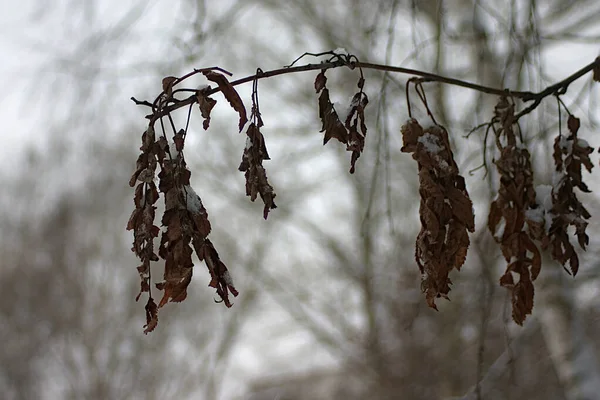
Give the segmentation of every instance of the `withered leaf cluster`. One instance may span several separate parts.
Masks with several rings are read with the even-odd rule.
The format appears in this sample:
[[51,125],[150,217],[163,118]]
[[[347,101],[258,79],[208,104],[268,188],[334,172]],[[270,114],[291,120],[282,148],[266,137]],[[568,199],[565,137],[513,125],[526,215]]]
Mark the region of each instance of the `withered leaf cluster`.
[[496,107],[493,123],[500,126],[495,130],[497,146],[501,156],[495,162],[500,178],[500,186],[498,194],[491,206],[488,221],[489,229],[500,246],[508,265],[505,273],[500,279],[500,284],[512,292],[512,315],[515,322],[521,324],[532,311],[534,298],[534,282],[541,269],[541,255],[536,240],[543,250],[552,245],[551,257],[564,266],[569,263],[571,273],[575,276],[579,267],[579,259],[568,237],[568,227],[573,226],[580,246],[584,251],[589,241],[586,229],[590,215],[574,193],[575,187],[584,192],[590,191],[582,180],[582,165],[590,172],[593,166],[589,156],[594,150],[583,140],[576,137],[581,122],[571,114],[566,122],[571,135],[566,138],[559,134],[555,141],[553,154],[555,170],[551,189],[546,196],[541,184],[536,192],[529,152],[520,142],[514,130],[517,126],[515,122],[514,105],[503,96]]
[[579,119],[570,114],[567,123],[570,135],[566,138],[559,134],[555,139],[553,156],[555,165],[555,175],[552,192],[552,207],[551,211],[552,221],[547,237],[543,238],[545,244],[549,241],[552,246],[552,257],[564,266],[568,261],[572,275],[577,273],[579,266],[579,260],[576,252],[568,237],[568,227],[573,226],[580,247],[585,250],[590,240],[586,233],[587,221],[591,216],[575,194],[575,188],[587,193],[591,191],[582,180],[582,165],[590,173],[594,165],[590,159],[590,155],[594,150],[583,139],[579,139],[577,135],[580,125]]
[[[141,279],[141,288],[136,300],[145,292],[149,292],[149,298],[145,308],[147,320],[144,333],[148,333],[156,327],[158,322],[158,309],[170,301],[181,302],[187,297],[187,289],[192,279],[193,263],[192,259],[193,247],[200,260],[206,262],[211,276],[210,286],[214,287],[225,304],[230,308],[229,291],[236,297],[238,293],[226,268],[208,237],[211,227],[206,210],[200,198],[190,185],[191,172],[187,168],[183,154],[185,134],[182,129],[174,135],[171,145],[162,134],[157,140],[152,123],[142,136],[141,154],[138,158],[136,169],[130,181],[130,186],[136,186],[134,199],[135,207],[126,228],[134,231],[134,241],[132,250],[143,262],[138,268]],[[154,302],[151,292],[151,261],[159,261],[159,257],[165,261],[163,281],[155,284],[158,290],[163,291],[163,295],[158,305]],[[154,247],[154,238],[159,236],[160,230],[154,223],[156,206],[154,206],[159,197],[159,192],[163,194],[165,209],[161,222],[163,229],[157,256]],[[158,191],[154,181],[157,167],[161,168],[158,174]]]
[[364,78],[361,77],[357,85],[359,90],[352,98],[348,113],[345,117],[343,124],[330,99],[329,92],[326,86],[327,79],[325,75],[325,70],[322,70],[317,76],[314,83],[316,94],[320,93],[319,98],[319,116],[322,122],[322,127],[321,132],[325,132],[324,137],[324,145],[332,138],[336,139],[340,142],[346,145],[346,150],[352,152],[350,173],[355,173],[355,163],[360,156],[364,148],[365,140],[367,129],[365,122],[364,110],[368,102],[368,96],[363,92],[364,82]]
[[[140,259],[142,263],[137,269],[141,279],[140,293],[136,296],[136,301],[140,299],[141,294],[150,291],[150,279],[151,275],[150,262],[159,260],[154,247],[154,238],[158,237],[160,230],[158,226],[154,225],[156,205],[159,195],[154,179],[157,166],[155,132],[153,127],[149,126],[142,136],[141,152],[136,163],[136,169],[129,182],[130,187],[135,187],[134,201],[135,207],[127,223],[127,230],[134,230],[134,238],[132,250]],[[157,307],[151,296],[146,305],[146,313],[147,317],[146,332],[153,330],[158,322]]]
[[277,207],[273,200],[276,196],[273,188],[268,181],[266,171],[262,164],[263,160],[270,160],[266,147],[264,137],[260,130],[263,121],[260,118],[257,123],[253,122],[249,125],[246,134],[247,135],[246,144],[238,170],[245,173],[246,183],[246,195],[250,197],[251,201],[255,201],[259,193],[264,203],[263,218],[267,219],[270,210]]
[[460,174],[451,149],[447,131],[442,127],[436,125],[423,129],[416,119],[410,119],[401,128],[404,145],[400,151],[410,153],[418,164],[420,204],[419,214],[422,227],[417,237],[415,257],[422,276],[422,288],[429,306],[437,310],[435,299],[441,297],[448,298],[451,281],[448,274],[454,269],[459,270],[465,261],[470,241],[468,233],[474,231],[474,214],[471,200],[466,188],[464,179]]
[[274,201],[276,195],[272,186],[269,184],[265,168],[262,164],[263,160],[270,160],[263,134],[259,131],[264,124],[260,113],[258,97],[258,80],[255,80],[253,88],[251,117],[252,121],[246,132],[246,144],[238,170],[245,173],[246,183],[246,194],[254,202],[259,194],[264,203],[263,216],[266,220],[271,209],[275,209],[277,207]]
[[526,210],[537,207],[532,168],[529,151],[523,146],[517,146],[517,137],[514,130],[515,126],[514,105],[503,96],[495,108],[495,120],[500,127],[495,130],[497,146],[500,152],[500,158],[495,162],[500,178],[500,186],[496,199],[492,202],[488,219],[488,227],[494,238],[500,245],[502,253],[508,264],[505,273],[500,279],[500,284],[512,291],[512,316],[515,322],[521,325],[533,307],[534,289],[533,282],[539,274],[541,267],[541,255],[539,249],[526,231]]

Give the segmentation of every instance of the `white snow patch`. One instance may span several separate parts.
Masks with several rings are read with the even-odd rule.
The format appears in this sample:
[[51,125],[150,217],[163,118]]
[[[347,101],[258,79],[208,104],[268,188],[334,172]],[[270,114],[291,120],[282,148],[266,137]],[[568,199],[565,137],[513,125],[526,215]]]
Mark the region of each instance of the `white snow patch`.
[[358,106],[360,100],[359,98],[352,95],[350,98],[349,105],[345,108],[344,109],[340,108],[340,113],[337,115],[339,116],[341,121],[345,121],[352,110],[353,108]]
[[333,51],[335,54],[344,55],[349,55],[349,54],[346,49],[342,47],[338,47]]
[[590,147],[588,142],[584,139],[577,138],[577,146],[584,148]]
[[496,239],[501,240],[506,226],[506,221],[503,216],[497,225],[495,231],[493,235]]
[[527,219],[540,224],[544,222],[544,210],[539,207],[535,209],[529,209],[525,211],[525,216]]
[[559,144],[560,148],[566,150],[568,154],[572,153],[573,140],[567,140],[567,138],[563,136],[560,137]]
[[444,169],[442,170],[447,170],[449,169],[449,165],[445,160],[441,159],[438,158],[440,157],[436,157],[437,162],[438,161],[440,168]]
[[436,136],[429,133],[425,133],[420,137],[418,138],[418,142],[424,145],[426,151],[432,154],[437,154],[445,148],[439,143],[439,138]]
[[553,207],[552,200],[552,193],[553,187],[550,185],[546,185],[542,184],[535,187],[536,195],[536,202],[539,206],[538,208],[526,210],[525,215],[527,219],[539,223],[544,223],[544,227],[547,233],[551,226],[554,214],[551,212]]
[[535,187],[536,195],[536,203],[540,205],[546,212],[550,212],[552,208],[552,187],[553,186],[549,185],[542,184]]

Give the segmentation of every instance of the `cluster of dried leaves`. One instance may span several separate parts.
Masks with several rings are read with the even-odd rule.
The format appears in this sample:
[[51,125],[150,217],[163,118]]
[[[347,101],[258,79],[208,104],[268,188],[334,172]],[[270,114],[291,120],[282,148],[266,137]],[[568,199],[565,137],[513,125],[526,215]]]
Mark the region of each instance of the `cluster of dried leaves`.
[[[217,293],[227,306],[231,306],[228,295],[229,290],[234,296],[238,295],[226,268],[208,237],[211,227],[207,213],[200,198],[190,185],[190,172],[187,168],[183,154],[185,134],[182,129],[173,136],[173,142],[169,143],[164,135],[156,140],[154,127],[150,124],[142,138],[141,154],[138,158],[137,168],[130,180],[130,186],[136,186],[134,199],[135,207],[126,229],[134,231],[134,242],[132,250],[143,262],[138,268],[141,279],[141,288],[136,300],[145,292],[150,293],[146,308],[147,322],[145,328],[145,333],[152,331],[158,323],[158,309],[170,301],[181,302],[187,297],[187,288],[192,278],[192,245],[200,261],[206,261],[212,279],[209,285],[216,288]],[[156,283],[156,289],[163,291],[163,296],[158,305],[154,302],[151,292],[151,277],[150,262],[159,260],[158,256],[165,261],[163,281]],[[163,193],[165,211],[161,220],[163,229],[157,256],[154,250],[153,240],[161,232],[154,222],[156,206],[154,206],[159,197],[159,192]],[[158,192],[154,182],[156,166],[160,166]]]
[[536,197],[529,151],[523,146],[518,146],[515,131],[517,127],[514,110],[514,104],[510,103],[506,97],[502,97],[495,109],[495,120],[499,127],[494,129],[496,142],[501,157],[494,162],[500,176],[500,185],[496,199],[492,202],[488,219],[488,227],[494,238],[500,245],[502,253],[508,263],[506,271],[500,279],[500,284],[512,291],[512,314],[514,321],[521,325],[527,314],[530,314],[533,306],[534,287],[532,282],[537,278],[541,268],[541,255],[539,249],[530,237],[526,229],[526,211],[536,206]]
[[353,97],[343,124],[330,99],[328,88],[326,86],[327,79],[323,69],[317,76],[314,83],[316,94],[320,93],[318,102],[319,106],[319,115],[322,121],[322,128],[321,132],[325,132],[324,137],[324,145],[332,138],[334,138],[346,145],[346,150],[352,152],[350,173],[355,173],[355,163],[360,156],[364,148],[365,140],[367,129],[365,122],[364,110],[368,102],[368,96],[363,91],[365,81],[363,77],[360,78],[357,85],[359,90]]
[[258,83],[255,79],[252,99],[253,102],[251,114],[252,122],[249,126],[246,132],[247,138],[241,161],[238,170],[245,173],[246,183],[246,194],[254,203],[259,193],[264,204],[263,216],[266,221],[270,210],[277,207],[274,201],[276,195],[272,186],[269,184],[266,172],[262,164],[263,160],[270,160],[263,135],[259,130],[264,124],[260,112],[258,100]]
[[[219,86],[217,91],[209,86],[195,91],[194,100],[198,103],[205,131],[210,127],[212,110],[218,101],[209,96],[219,90],[239,116],[238,126],[240,133],[248,121],[243,101],[226,76],[212,69],[195,71],[181,78],[167,77],[162,80],[163,91],[151,105],[153,110],[148,128],[142,136],[141,154],[138,158],[136,169],[130,181],[131,187],[136,186],[134,200],[135,208],[126,227],[134,232],[134,244],[132,250],[143,262],[138,268],[141,279],[141,289],[136,299],[148,291],[149,297],[146,307],[147,320],[144,333],[152,331],[158,324],[158,309],[168,302],[181,302],[187,297],[187,290],[192,278],[193,265],[192,257],[194,250],[200,261],[205,261],[211,276],[209,286],[214,287],[226,306],[230,308],[229,292],[238,295],[228,271],[208,237],[211,227],[206,210],[200,198],[190,185],[190,172],[187,168],[183,152],[187,131],[182,129],[175,133],[169,143],[162,119],[167,116],[174,132],[175,126],[169,112],[171,105],[177,105],[175,85],[200,71],[205,78]],[[352,152],[351,173],[355,171],[355,163],[363,150],[367,128],[364,121],[364,109],[368,102],[367,95],[363,92],[364,80],[362,73],[358,84],[359,92],[354,95],[343,124],[329,99],[324,69],[315,80],[315,89],[321,93],[319,100],[319,111],[325,133],[324,145],[332,136],[347,145],[347,150]],[[274,201],[276,195],[268,180],[263,161],[270,159],[261,129],[263,124],[258,101],[258,79],[262,72],[258,70],[254,80],[252,99],[251,121],[246,132],[246,143],[238,170],[245,173],[246,185],[246,195],[254,202],[259,195],[264,203],[263,216],[266,220],[269,212],[277,207]],[[154,285],[164,294],[157,306],[151,293],[151,263],[161,259],[165,261],[164,280]],[[165,210],[161,222],[163,226],[158,255],[155,251],[154,240],[162,231],[154,223],[156,208],[155,204],[160,197],[159,192],[164,194]],[[159,119],[162,133],[157,140],[154,125]],[[156,188],[155,176],[159,182]]]
[[421,288],[425,294],[428,305],[437,310],[435,299],[441,297],[448,298],[451,281],[448,275],[454,269],[459,270],[465,261],[470,242],[468,232],[474,232],[474,213],[471,200],[465,186],[465,180],[460,174],[451,149],[447,131],[442,126],[434,125],[425,129],[414,119],[410,119],[401,128],[404,145],[400,151],[410,153],[418,164],[420,204],[419,214],[422,227],[417,237],[415,257],[422,276]]
[[574,189],[577,188],[583,192],[591,192],[582,180],[582,165],[591,173],[593,166],[589,156],[595,150],[589,146],[586,141],[577,137],[580,124],[579,119],[570,114],[567,123],[570,135],[566,138],[559,134],[555,139],[553,156],[555,164],[555,180],[552,192],[552,208],[550,212],[552,216],[552,223],[548,230],[548,238],[543,241],[549,240],[552,246],[552,257],[564,266],[568,262],[573,276],[577,273],[579,266],[579,260],[574,248],[568,237],[568,226],[573,226],[580,246],[584,251],[590,240],[586,232],[587,221],[591,216],[575,194]]
[[515,133],[516,125],[514,105],[503,96],[496,107],[493,125],[500,157],[495,162],[500,178],[500,187],[496,199],[492,202],[488,219],[488,228],[498,243],[508,264],[505,272],[500,279],[500,284],[510,290],[512,295],[512,315],[515,322],[521,325],[533,309],[534,293],[533,282],[541,271],[541,255],[536,240],[543,250],[552,245],[552,257],[564,266],[568,261],[572,273],[577,274],[579,262],[576,252],[568,237],[568,227],[574,225],[579,244],[584,251],[589,239],[585,231],[590,215],[574,193],[575,186],[585,192],[590,191],[582,181],[581,168],[583,164],[590,172],[593,166],[588,156],[594,150],[584,141],[576,137],[580,121],[571,115],[568,120],[568,127],[571,135],[565,139],[560,133],[555,140],[554,151],[555,173],[552,186],[542,185],[535,187],[529,152]]
[[[158,322],[158,309],[167,303],[184,301],[192,276],[194,251],[200,261],[205,261],[211,277],[210,284],[228,308],[231,304],[228,294],[238,295],[228,271],[208,237],[211,227],[206,210],[200,198],[190,185],[190,175],[183,153],[187,129],[176,130],[170,111],[198,103],[205,131],[210,127],[211,112],[217,102],[211,95],[220,91],[239,116],[239,133],[248,122],[245,105],[233,85],[251,80],[246,78],[231,84],[219,68],[197,70],[180,78],[167,77],[162,80],[163,90],[153,103],[133,101],[153,108],[148,129],[144,132],[135,171],[129,183],[135,190],[133,211],[127,225],[134,235],[132,251],[142,260],[138,269],[142,286],[136,300],[148,291],[145,332],[153,331]],[[579,259],[567,234],[572,227],[580,247],[585,250],[589,240],[586,230],[590,215],[575,194],[575,189],[590,192],[582,179],[582,166],[590,172],[593,166],[589,156],[594,151],[584,140],[577,137],[580,121],[569,113],[568,126],[569,136],[565,137],[559,132],[554,144],[555,173],[552,185],[534,185],[531,157],[523,142],[517,122],[520,116],[532,110],[548,94],[544,90],[531,108],[516,115],[513,99],[502,95],[495,109],[495,114],[488,126],[494,133],[499,156],[494,162],[500,178],[498,194],[489,208],[488,227],[500,247],[508,266],[499,283],[511,291],[514,321],[520,325],[532,311],[534,295],[533,282],[541,271],[541,249],[552,246],[551,256],[564,266],[569,262],[570,272],[575,276],[579,267]],[[412,117],[401,128],[404,145],[400,151],[410,153],[418,164],[421,230],[417,236],[415,258],[422,275],[422,288],[429,306],[436,309],[435,298],[448,298],[451,282],[448,273],[464,264],[470,242],[469,233],[475,230],[472,203],[454,158],[446,129],[436,123],[428,106],[422,83],[427,80],[413,78],[417,92],[434,124],[425,129]],[[317,76],[314,82],[325,145],[332,137],[346,145],[346,150],[351,152],[350,173],[354,173],[356,161],[363,152],[367,130],[364,112],[369,99],[363,91],[365,81],[361,68],[358,89],[344,115],[331,102],[324,68]],[[254,202],[259,195],[264,203],[263,216],[266,220],[269,212],[276,207],[274,188],[269,184],[263,162],[270,159],[261,129],[263,124],[258,101],[258,78],[268,76],[259,69],[253,80],[251,120],[246,132],[246,143],[238,169],[246,175],[246,194]],[[174,87],[197,72],[219,87],[193,90],[193,96],[184,101],[173,98],[179,92]],[[159,304],[152,298],[151,262],[165,261],[163,281],[154,284],[163,294]],[[160,192],[163,197],[165,210],[161,219],[162,231],[154,222]],[[600,56],[593,67],[593,80],[600,81]],[[172,141],[168,141],[164,121],[167,116],[173,131]],[[349,61],[353,56],[341,59],[335,54],[341,65],[354,66]],[[159,120],[162,133],[157,137],[154,127]],[[162,234],[157,253],[153,240]],[[572,81],[566,80],[564,89]],[[274,76],[282,71],[271,71]]]
[[[168,302],[182,302],[187,296],[187,289],[191,281],[194,265],[192,258],[194,251],[200,261],[205,261],[211,277],[210,286],[216,289],[217,294],[228,308],[232,306],[228,293],[238,295],[226,266],[221,260],[217,251],[208,237],[211,227],[206,209],[190,183],[191,173],[187,167],[183,153],[186,133],[183,129],[176,132],[169,143],[162,124],[162,133],[157,140],[154,127],[155,121],[151,120],[148,128],[142,136],[142,144],[135,171],[129,183],[135,190],[134,202],[135,208],[126,227],[135,233],[132,250],[143,262],[138,268],[141,279],[141,288],[136,300],[145,292],[150,293],[146,307],[145,333],[151,332],[158,324],[158,309]],[[204,71],[204,75],[211,81],[216,82],[231,105],[240,114],[240,131],[247,121],[245,109],[240,97],[223,75],[212,71]],[[165,261],[163,280],[155,284],[156,288],[163,292],[162,299],[156,304],[151,293],[151,262],[159,261],[159,257]],[[200,91],[197,95],[201,113],[205,119],[203,128],[208,129],[210,121],[210,111],[217,102]],[[159,110],[167,106],[173,94],[173,87],[178,79],[168,76],[163,81],[163,92],[156,103]],[[157,256],[153,240],[162,232],[154,223],[156,207],[160,192],[164,195],[164,213],[160,221],[163,228]],[[158,177],[158,190],[154,178]],[[157,165],[160,170],[156,175]]]

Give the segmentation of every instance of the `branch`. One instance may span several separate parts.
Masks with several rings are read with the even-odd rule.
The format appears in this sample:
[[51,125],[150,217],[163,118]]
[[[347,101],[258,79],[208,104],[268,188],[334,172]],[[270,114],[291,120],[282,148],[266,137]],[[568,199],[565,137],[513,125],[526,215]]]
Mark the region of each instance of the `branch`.
[[[310,64],[294,67],[288,67],[267,71],[261,71],[254,75],[248,76],[231,82],[231,86],[235,86],[261,79],[281,75],[306,71],[331,69],[346,66],[352,69],[357,68],[399,73],[421,77],[423,82],[438,82],[461,87],[492,95],[507,96],[520,99],[525,102],[534,102],[516,115],[516,119],[534,110],[546,96],[564,94],[571,83],[593,70],[600,67],[600,56],[591,63],[582,68],[563,80],[552,85],[537,93],[529,91],[513,91],[509,89],[501,89],[477,84],[414,69],[362,62],[348,62],[343,59],[316,64]],[[195,93],[184,100],[177,100],[173,103],[145,117],[153,123],[159,118],[168,114],[180,108],[188,106],[197,102],[196,90],[190,89],[178,89],[172,94],[191,91]],[[151,106],[152,104],[146,101],[140,101],[132,97],[131,99],[138,105]],[[204,91],[207,96],[220,92],[219,87]],[[187,75],[185,77],[193,75],[201,69]],[[181,82],[183,77],[176,81]],[[211,69],[222,69],[215,67]]]

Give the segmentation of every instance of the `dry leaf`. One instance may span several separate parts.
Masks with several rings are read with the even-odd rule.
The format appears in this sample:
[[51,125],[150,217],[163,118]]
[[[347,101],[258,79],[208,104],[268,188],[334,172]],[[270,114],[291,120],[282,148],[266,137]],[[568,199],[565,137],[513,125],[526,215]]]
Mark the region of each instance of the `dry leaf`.
[[173,88],[174,83],[179,79],[173,76],[168,76],[162,79],[162,84],[163,92],[167,95],[165,96],[170,97],[172,96]]
[[239,115],[239,131],[240,133],[248,120],[245,107],[241,98],[235,89],[223,74],[212,71],[202,71],[208,80],[215,82],[231,106]]
[[348,132],[340,120],[329,98],[329,92],[327,88],[324,88],[321,93],[319,99],[319,115],[322,121],[322,127],[321,132],[325,132],[323,144],[325,145],[332,137],[344,144],[348,144]]
[[204,130],[207,130],[210,124],[211,117],[210,116],[211,112],[215,105],[216,105],[217,101],[204,95],[200,90],[197,95],[198,102],[201,113],[201,116],[204,118],[203,125]]

